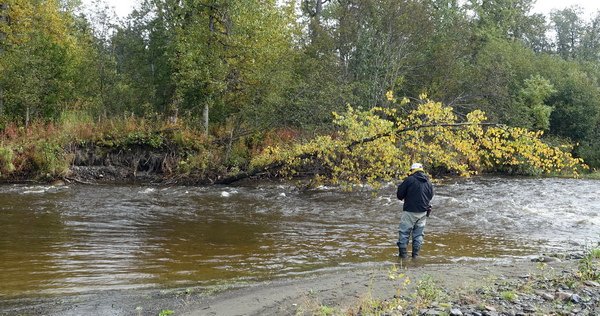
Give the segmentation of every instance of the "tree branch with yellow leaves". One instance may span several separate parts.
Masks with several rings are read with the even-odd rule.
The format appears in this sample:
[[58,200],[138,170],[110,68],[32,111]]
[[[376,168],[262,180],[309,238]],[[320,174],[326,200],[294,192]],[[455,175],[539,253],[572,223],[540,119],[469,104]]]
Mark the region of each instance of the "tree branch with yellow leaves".
[[360,111],[350,107],[342,114],[334,113],[334,122],[339,130],[334,134],[318,136],[307,142],[284,147],[280,146],[268,147],[252,161],[251,170],[219,181],[225,184],[269,172],[289,178],[312,169],[312,179],[313,184],[328,183],[350,187],[355,184],[365,183],[377,188],[382,182],[394,180],[402,176],[412,162],[419,161],[431,168],[462,176],[468,176],[483,172],[511,172],[535,174],[564,173],[577,176],[579,170],[586,168],[582,160],[571,155],[568,147],[553,147],[541,141],[542,131],[538,132],[486,122],[485,114],[478,109],[466,115],[466,121],[459,121],[451,108],[438,102],[426,100],[404,117],[397,114],[398,108],[376,108],[366,111]]

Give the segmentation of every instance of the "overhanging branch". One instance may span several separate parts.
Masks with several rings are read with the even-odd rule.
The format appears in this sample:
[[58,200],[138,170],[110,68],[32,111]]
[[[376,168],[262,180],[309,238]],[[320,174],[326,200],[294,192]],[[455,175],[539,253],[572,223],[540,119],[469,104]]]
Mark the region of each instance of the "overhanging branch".
[[[464,122],[462,123],[436,123],[419,125],[379,134],[351,142],[346,148],[347,150],[351,151],[355,146],[371,142],[381,138],[390,136],[393,134],[400,134],[406,132],[427,128],[440,127],[452,127],[475,126],[504,126],[496,123],[476,123]],[[231,184],[238,181],[256,176],[260,174],[281,168],[285,165],[285,161],[276,161],[263,167],[245,172],[241,172],[232,176],[227,177],[216,181],[215,184]],[[306,159],[312,159],[317,157],[320,151],[315,151],[310,153],[305,153],[294,157],[301,160]]]

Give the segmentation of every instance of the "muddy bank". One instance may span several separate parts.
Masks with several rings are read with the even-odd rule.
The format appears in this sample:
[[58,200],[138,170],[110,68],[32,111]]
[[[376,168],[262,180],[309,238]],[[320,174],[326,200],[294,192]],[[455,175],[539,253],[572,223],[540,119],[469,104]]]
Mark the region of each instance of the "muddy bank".
[[600,311],[600,285],[592,281],[578,283],[574,281],[575,271],[579,262],[571,260],[563,261],[551,259],[548,263],[524,261],[422,266],[413,262],[357,271],[338,271],[301,280],[264,285],[221,293],[184,307],[179,311],[183,315],[396,315],[467,315],[482,316],[548,314],[577,315],[597,315]]
[[86,184],[138,183],[151,184],[179,184],[183,185],[210,184],[225,176],[218,170],[205,170],[201,172],[188,171],[184,172],[178,168],[191,156],[197,153],[182,149],[176,145],[167,143],[157,148],[146,145],[130,145],[126,147],[107,147],[87,144],[82,146],[72,146],[67,150],[73,158],[68,173],[59,179],[66,182],[72,182]]
[[[389,263],[377,266],[316,272],[300,277],[253,284],[234,283],[217,285],[209,287],[160,290],[125,290],[90,293],[82,295],[40,298],[36,297],[3,299],[0,305],[0,315],[157,315],[162,311],[173,311],[175,315],[304,315],[325,314],[330,315],[345,314],[357,315],[364,313],[366,304],[391,304],[396,307],[382,314],[395,314],[448,315],[452,310],[452,315],[522,315],[551,313],[565,315],[597,315],[600,310],[600,288],[596,282],[578,282],[575,277],[580,260],[567,259],[541,263],[528,260],[483,262],[471,264],[431,265],[423,266],[413,261]],[[431,295],[428,301],[421,300],[422,292]]]

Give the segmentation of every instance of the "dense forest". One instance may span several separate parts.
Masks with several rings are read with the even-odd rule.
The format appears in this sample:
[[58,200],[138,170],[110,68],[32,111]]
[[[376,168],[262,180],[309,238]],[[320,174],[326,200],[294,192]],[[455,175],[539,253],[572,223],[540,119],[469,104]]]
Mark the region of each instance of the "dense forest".
[[[298,142],[320,135],[335,135],[342,120],[331,113],[369,111],[383,118],[393,115],[406,118],[419,109],[419,105],[440,103],[451,112],[453,124],[467,119],[472,111],[484,111],[488,122],[531,131],[549,145],[570,144],[569,151],[592,168],[600,167],[600,53],[600,12],[589,18],[577,7],[554,11],[547,16],[530,12],[535,0],[143,0],[126,19],[118,19],[107,5],[99,0],[87,11],[76,0],[0,0],[0,173],[6,174],[38,168],[47,174],[60,174],[68,164],[87,159],[68,150],[73,144],[86,149],[91,144],[115,148],[131,142],[163,149],[178,143],[178,148],[158,162],[162,171],[176,169],[182,172],[213,169],[226,173],[248,169],[252,160],[270,145],[287,141]],[[470,169],[486,169],[467,162]]]

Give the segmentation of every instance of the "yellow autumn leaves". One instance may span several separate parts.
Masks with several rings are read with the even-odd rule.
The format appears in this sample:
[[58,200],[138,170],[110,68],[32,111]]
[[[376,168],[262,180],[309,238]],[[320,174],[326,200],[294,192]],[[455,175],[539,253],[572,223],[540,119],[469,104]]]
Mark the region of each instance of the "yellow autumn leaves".
[[451,107],[423,98],[415,109],[404,115],[399,115],[396,109],[405,105],[405,101],[397,102],[390,91],[386,96],[396,107],[383,108],[377,107],[363,112],[349,106],[343,114],[334,113],[334,123],[338,130],[335,134],[316,137],[310,141],[285,148],[271,146],[253,160],[252,167],[257,168],[280,161],[284,166],[280,171],[282,176],[291,176],[303,171],[314,175],[315,182],[325,182],[349,187],[354,184],[365,183],[378,187],[381,183],[402,177],[411,163],[417,161],[424,163],[427,168],[464,176],[468,176],[482,172],[515,172],[533,174],[563,173],[576,176],[578,171],[585,167],[582,160],[571,156],[567,148],[552,147],[541,140],[542,133],[487,123],[485,113],[479,110],[468,113],[464,120],[460,120]]

